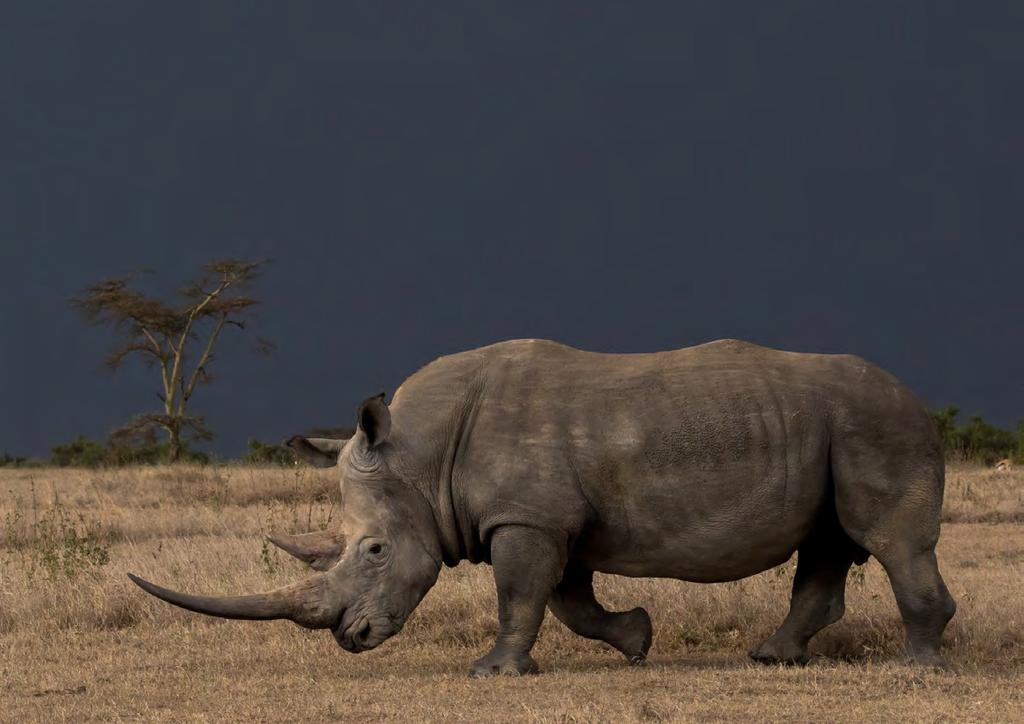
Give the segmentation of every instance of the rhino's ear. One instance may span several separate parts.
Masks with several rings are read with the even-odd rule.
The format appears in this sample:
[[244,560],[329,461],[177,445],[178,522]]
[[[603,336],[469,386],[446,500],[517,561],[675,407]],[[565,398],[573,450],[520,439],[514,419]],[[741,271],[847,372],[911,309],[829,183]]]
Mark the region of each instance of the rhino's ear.
[[300,436],[293,436],[285,443],[287,447],[291,448],[297,457],[311,464],[316,467],[323,468],[335,466],[338,461],[338,457],[346,441],[343,439],[307,438]]
[[359,408],[357,416],[357,429],[365,436],[367,447],[371,449],[376,448],[388,438],[391,427],[391,418],[389,409],[384,400],[385,394],[381,393],[364,401]]

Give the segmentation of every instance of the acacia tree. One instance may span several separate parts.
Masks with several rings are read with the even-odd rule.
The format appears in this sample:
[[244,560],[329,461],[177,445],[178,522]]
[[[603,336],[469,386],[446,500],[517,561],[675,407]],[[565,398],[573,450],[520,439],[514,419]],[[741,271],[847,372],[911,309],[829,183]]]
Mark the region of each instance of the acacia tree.
[[[215,348],[226,327],[245,329],[248,315],[259,301],[245,294],[264,262],[231,259],[207,264],[199,278],[183,287],[177,303],[167,302],[131,288],[135,275],[110,279],[89,287],[71,302],[94,324],[111,324],[124,339],[105,360],[115,370],[130,356],[140,356],[151,367],[159,371],[162,390],[157,396],[162,403],[163,410],[141,414],[113,435],[115,439],[151,435],[157,428],[166,431],[169,461],[179,461],[188,440],[208,440],[214,438],[201,417],[190,414],[190,403],[199,387],[214,380],[210,370]],[[257,339],[256,351],[269,352],[272,347],[266,340]]]

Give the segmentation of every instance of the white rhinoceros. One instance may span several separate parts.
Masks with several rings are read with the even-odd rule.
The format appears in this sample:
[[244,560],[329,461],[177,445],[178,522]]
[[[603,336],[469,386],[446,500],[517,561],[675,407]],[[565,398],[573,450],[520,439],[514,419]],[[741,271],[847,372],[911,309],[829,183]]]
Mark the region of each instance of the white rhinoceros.
[[593,572],[711,582],[740,579],[779,565],[799,552],[790,610],[780,628],[751,653],[760,662],[806,662],[810,637],[842,616],[847,568],[874,555],[887,570],[906,629],[908,653],[918,662],[940,665],[940,636],[956,609],[935,563],[944,480],[943,450],[930,416],[915,397],[891,375],[854,356],[789,353],[731,340],[653,354],[597,354],[542,340],[507,341],[439,359],[408,378],[387,406],[382,396],[370,398],[359,408],[356,434],[347,440],[293,438],[288,444],[313,464],[339,467],[344,512],[340,531],[282,538],[279,545],[322,571],[302,582],[266,594],[232,597],[202,597],[173,592],[132,576],[143,589],[173,604],[209,615],[248,619],[286,618],[309,628],[329,628],[343,649],[356,652],[373,648],[397,632],[434,582],[442,565],[466,560],[492,564],[497,587],[500,629],[494,649],[471,666],[473,676],[536,671],[530,652],[547,608],[581,636],[604,640],[635,662],[644,660],[652,639],[647,611],[607,612],[594,597]]

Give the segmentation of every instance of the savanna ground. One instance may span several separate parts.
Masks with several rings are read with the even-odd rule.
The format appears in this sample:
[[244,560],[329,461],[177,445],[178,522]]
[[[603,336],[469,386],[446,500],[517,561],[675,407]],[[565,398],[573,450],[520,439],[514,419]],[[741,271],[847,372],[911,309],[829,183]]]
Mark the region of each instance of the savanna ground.
[[806,668],[763,667],[748,661],[747,651],[774,630],[786,613],[794,561],[753,578],[717,586],[599,576],[598,595],[612,609],[645,605],[654,619],[655,635],[648,666],[631,669],[617,651],[573,635],[549,614],[534,652],[543,672],[540,676],[469,681],[468,663],[488,649],[496,630],[495,592],[489,567],[465,565],[446,571],[400,634],[372,652],[352,656],[339,649],[328,632],[308,632],[286,622],[253,623],[211,619],[179,610],[147,596],[126,579],[128,570],[165,585],[192,592],[229,593],[263,590],[306,575],[303,566],[262,543],[262,535],[273,530],[298,532],[323,526],[336,514],[334,474],[308,468],[182,467],[106,470],[0,470],[0,719],[7,721],[100,720],[300,721],[455,720],[459,721],[870,720],[1012,721],[1024,719],[1024,475],[954,467],[949,470],[939,564],[960,607],[945,636],[951,671],[936,672],[902,664],[902,630],[886,575],[875,560],[850,570],[846,617],[812,642],[813,660]]

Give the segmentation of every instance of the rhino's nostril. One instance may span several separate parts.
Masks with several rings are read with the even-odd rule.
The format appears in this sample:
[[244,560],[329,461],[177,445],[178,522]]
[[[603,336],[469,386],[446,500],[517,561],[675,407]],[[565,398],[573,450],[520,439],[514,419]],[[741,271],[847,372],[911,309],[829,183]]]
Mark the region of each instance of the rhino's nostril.
[[361,643],[365,643],[369,637],[371,629],[370,623],[366,620],[360,628],[356,635],[356,639]]

